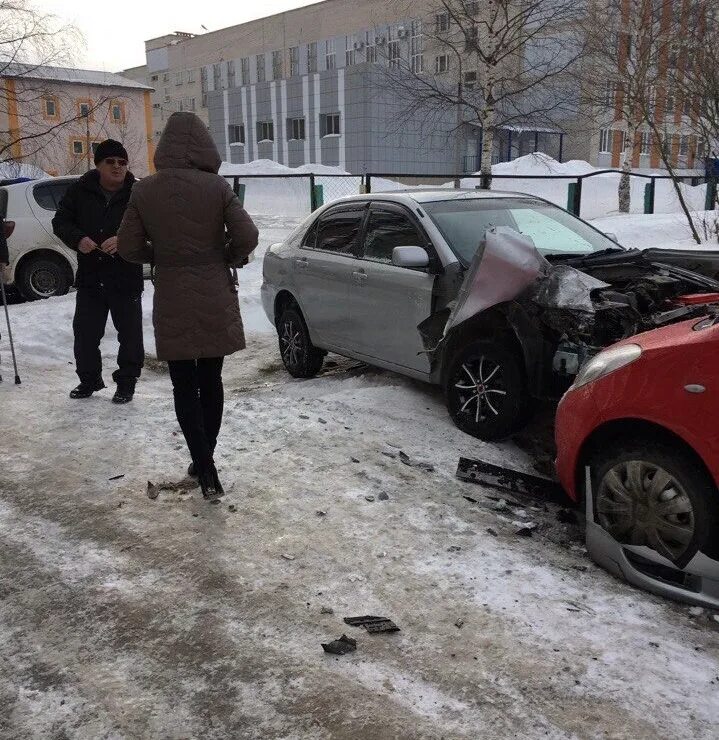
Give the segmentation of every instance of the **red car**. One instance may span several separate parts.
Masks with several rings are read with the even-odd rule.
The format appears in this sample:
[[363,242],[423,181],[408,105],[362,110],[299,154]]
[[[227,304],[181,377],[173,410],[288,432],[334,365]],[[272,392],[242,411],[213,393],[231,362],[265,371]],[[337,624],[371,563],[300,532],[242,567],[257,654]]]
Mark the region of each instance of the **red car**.
[[564,488],[574,500],[585,500],[587,512],[587,549],[595,561],[620,577],[654,592],[719,609],[719,309],[715,314],[700,320],[694,319],[630,337],[601,352],[585,364],[559,406],[556,420],[557,470]]

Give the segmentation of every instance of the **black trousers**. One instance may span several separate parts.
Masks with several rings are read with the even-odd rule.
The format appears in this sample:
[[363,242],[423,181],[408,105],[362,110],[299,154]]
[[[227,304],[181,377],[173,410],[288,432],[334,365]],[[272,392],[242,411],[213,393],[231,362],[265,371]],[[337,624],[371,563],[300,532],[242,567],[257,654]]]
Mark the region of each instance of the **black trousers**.
[[73,324],[76,370],[81,382],[94,382],[101,377],[102,365],[100,342],[104,335],[109,312],[118,335],[119,347],[117,360],[118,368],[113,374],[113,379],[116,383],[127,382],[134,383],[141,373],[144,361],[141,296],[126,295],[106,287],[79,287],[76,296],[76,306]]
[[168,361],[169,369],[172,382],[176,415],[196,469],[205,469],[212,463],[214,451],[221,425],[224,405],[224,392],[222,378],[223,357],[192,360]]

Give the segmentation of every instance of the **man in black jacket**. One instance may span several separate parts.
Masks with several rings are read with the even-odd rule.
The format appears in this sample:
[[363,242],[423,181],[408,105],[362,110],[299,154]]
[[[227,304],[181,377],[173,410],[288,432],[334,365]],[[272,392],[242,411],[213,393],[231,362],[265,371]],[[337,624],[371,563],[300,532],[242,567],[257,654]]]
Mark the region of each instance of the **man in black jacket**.
[[121,143],[110,139],[99,144],[94,157],[96,168],[84,175],[67,190],[52,221],[54,233],[70,248],[78,252],[76,309],[73,324],[76,370],[81,383],[69,393],[71,398],[87,398],[104,387],[100,343],[110,314],[119,338],[118,369],[112,374],[117,387],[113,402],[126,403],[133,399],[136,382],[144,362],[141,296],[143,289],[142,266],[126,262],[117,254],[116,235],[125,212],[135,178],[128,170],[128,155]]

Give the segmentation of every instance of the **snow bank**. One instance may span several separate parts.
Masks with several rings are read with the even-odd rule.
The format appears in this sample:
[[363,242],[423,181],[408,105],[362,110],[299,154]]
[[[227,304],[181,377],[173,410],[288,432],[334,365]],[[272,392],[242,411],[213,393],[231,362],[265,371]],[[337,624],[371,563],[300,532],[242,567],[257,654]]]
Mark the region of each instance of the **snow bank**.
[[45,171],[35,165],[10,161],[0,162],[0,179],[8,179],[25,178],[36,179],[50,177]]

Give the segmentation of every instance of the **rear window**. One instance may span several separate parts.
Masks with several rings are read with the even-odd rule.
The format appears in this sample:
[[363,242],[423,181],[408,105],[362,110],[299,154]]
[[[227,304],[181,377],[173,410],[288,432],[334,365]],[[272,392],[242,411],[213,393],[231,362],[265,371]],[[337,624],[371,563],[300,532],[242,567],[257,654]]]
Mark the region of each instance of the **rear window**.
[[33,195],[38,205],[42,208],[51,211],[56,211],[60,203],[72,181],[60,181],[58,182],[50,182],[39,184],[33,188]]

